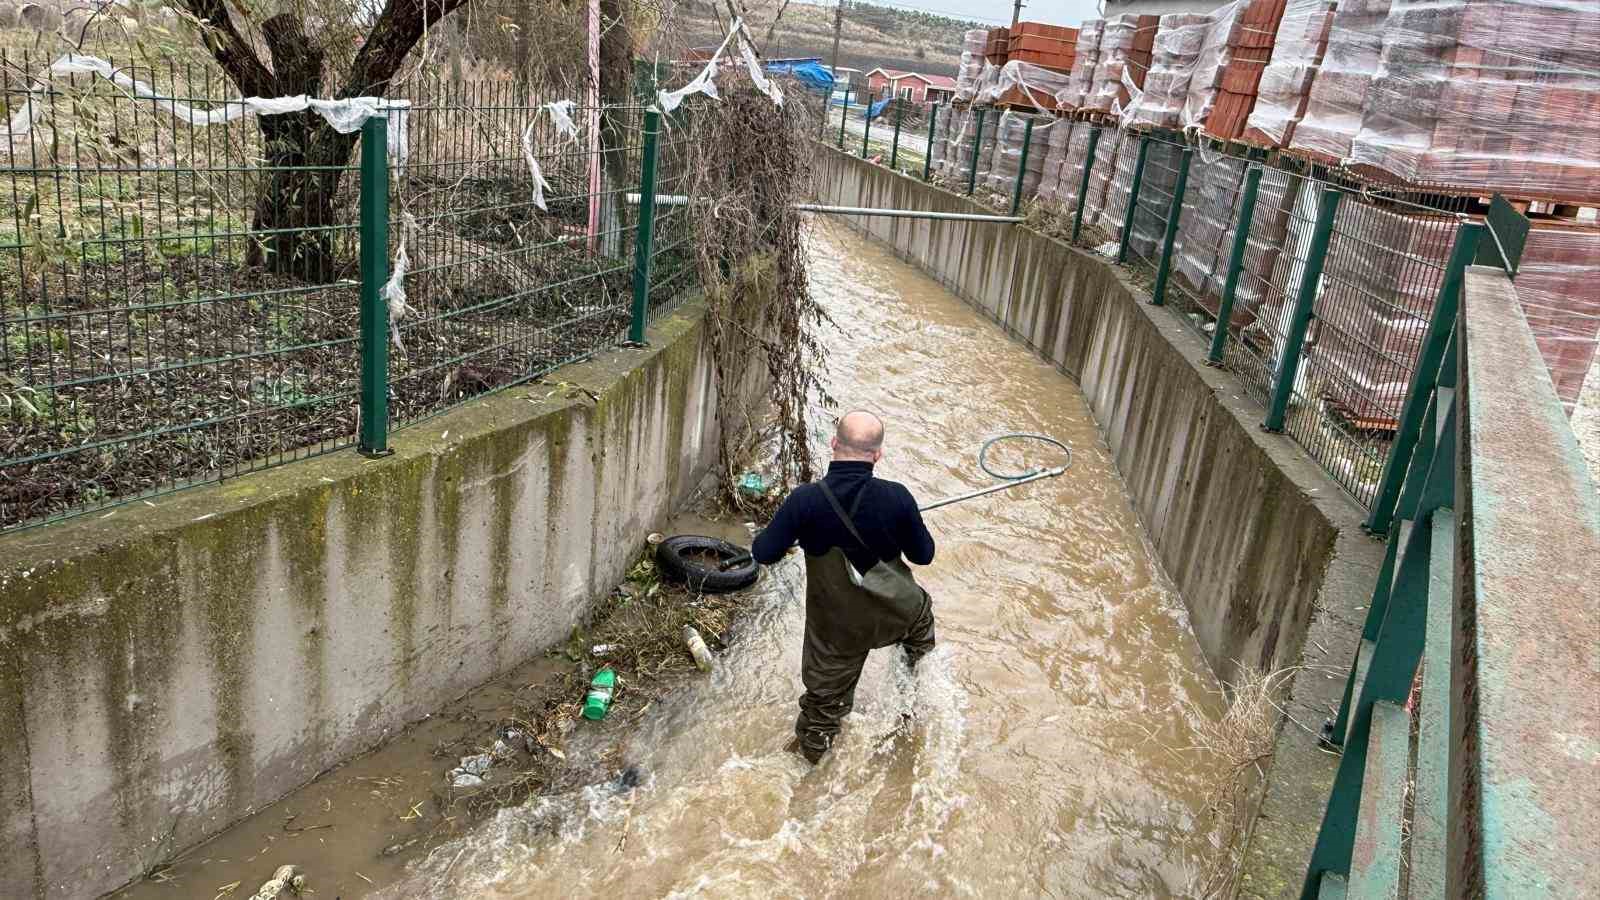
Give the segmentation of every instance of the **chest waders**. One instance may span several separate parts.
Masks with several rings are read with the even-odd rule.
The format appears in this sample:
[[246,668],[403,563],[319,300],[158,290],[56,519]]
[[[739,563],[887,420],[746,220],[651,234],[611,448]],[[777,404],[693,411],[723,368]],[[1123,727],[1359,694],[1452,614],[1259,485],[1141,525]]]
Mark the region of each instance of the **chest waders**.
[[[802,659],[802,680],[806,688],[795,730],[804,754],[814,762],[828,749],[840,729],[840,721],[850,712],[861,669],[870,650],[899,644],[903,646],[912,665],[934,646],[931,598],[916,583],[907,564],[898,557],[891,561],[879,560],[863,574],[857,571],[843,550],[837,546],[820,555],[806,554],[806,625]],[[856,543],[871,552],[851,520],[870,486],[870,480],[859,492],[850,512],[846,513],[825,481],[818,485]]]

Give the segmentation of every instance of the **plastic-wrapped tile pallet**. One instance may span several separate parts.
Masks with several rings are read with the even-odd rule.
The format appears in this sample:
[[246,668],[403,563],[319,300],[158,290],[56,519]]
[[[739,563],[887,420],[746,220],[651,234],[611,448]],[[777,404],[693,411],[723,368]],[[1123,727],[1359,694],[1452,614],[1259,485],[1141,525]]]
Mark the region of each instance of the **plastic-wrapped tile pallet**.
[[985,66],[984,54],[989,36],[989,29],[973,29],[964,32],[955,93],[955,99],[959,101],[970,101],[975,94],[977,81]]
[[1600,202],[1600,2],[1590,0],[1395,0],[1383,24],[1381,56],[1350,153],[1353,166],[1382,172],[1408,182],[1454,185],[1521,198]]
[[1390,0],[1340,0],[1331,23],[1326,50],[1308,96],[1305,114],[1291,136],[1290,147],[1328,160],[1337,161],[1349,156],[1353,139],[1359,131],[1368,93],[1377,71],[1382,48],[1384,23],[1390,8]]
[[1196,60],[1200,53],[1212,18],[1208,14],[1169,14],[1161,17],[1154,41],[1150,69],[1145,78],[1144,90],[1124,120],[1126,124],[1154,126],[1160,128],[1178,128],[1181,124],[1181,115]]
[[1235,4],[1237,23],[1230,31],[1216,96],[1205,122],[1205,133],[1226,140],[1236,140],[1243,134],[1249,116],[1255,104],[1260,81],[1271,56],[1280,23],[1285,11],[1285,0],[1240,0]]
[[[1058,203],[1063,212],[1075,211],[1078,204],[1084,168],[1087,159],[1090,136],[1097,127],[1084,123],[1074,123],[1073,129],[1067,140],[1067,146],[1061,169],[1061,183],[1058,196]],[[1114,135],[1103,134],[1099,141],[1103,144],[1114,140]]]
[[990,170],[985,183],[990,190],[1009,197],[1014,190],[1025,137],[1029,138],[1026,125],[1029,120],[1034,121],[1034,131],[1029,141],[1029,152],[1022,187],[1022,197],[1032,197],[1037,191],[1043,174],[1048,152],[1047,142],[1049,133],[1055,129],[1049,124],[1056,121],[1053,116],[1029,114],[1017,111],[1001,112],[995,134],[995,148]]
[[1063,189],[1063,170],[1066,164],[1068,148],[1077,123],[1062,119],[1056,121],[1048,128],[1041,174],[1036,196],[1039,201],[1054,206],[1061,205]]
[[1094,83],[1094,74],[1098,66],[1100,45],[1105,23],[1103,19],[1088,19],[1080,25],[1074,56],[1074,62],[1067,85],[1057,97],[1060,107],[1076,109],[1082,107]]
[[1105,112],[1119,111],[1127,107],[1131,99],[1123,76],[1137,88],[1142,88],[1145,76],[1150,67],[1155,37],[1159,26],[1159,16],[1125,14],[1108,18],[1104,22],[1091,88],[1081,104],[1082,108]]
[[1530,231],[1515,279],[1516,292],[1557,391],[1570,416],[1597,354],[1597,337],[1600,333],[1600,231],[1593,225],[1575,223],[1537,222]]
[[1130,191],[1133,171],[1136,167],[1140,139],[1138,135],[1119,130],[1115,132],[1108,130],[1100,141],[1091,173],[1089,200],[1085,207],[1085,225],[1100,228],[1110,238],[1118,234],[1124,219],[1127,198]]
[[1286,146],[1305,112],[1310,89],[1323,59],[1334,14],[1335,0],[1290,0],[1280,21],[1271,53],[1271,60],[1262,73],[1254,106],[1250,113],[1242,139],[1247,143],[1270,148]]
[[1245,165],[1243,160],[1233,157],[1224,157],[1213,162],[1192,166],[1189,178],[1185,207],[1179,221],[1179,230],[1175,240],[1173,270],[1196,297],[1207,310],[1215,315],[1232,245],[1234,212],[1240,199]]

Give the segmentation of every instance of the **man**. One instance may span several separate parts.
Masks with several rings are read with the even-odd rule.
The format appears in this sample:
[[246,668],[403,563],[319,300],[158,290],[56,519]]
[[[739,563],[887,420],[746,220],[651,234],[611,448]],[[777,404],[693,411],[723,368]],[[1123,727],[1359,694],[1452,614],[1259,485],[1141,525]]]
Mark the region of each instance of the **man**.
[[[805,550],[807,567],[806,627],[802,659],[802,680],[805,687],[795,728],[798,750],[815,765],[828,750],[840,730],[841,720],[851,711],[858,679],[870,650],[900,644],[911,666],[934,647],[934,624],[930,598],[912,580],[900,557],[918,565],[930,564],[936,547],[922,520],[916,501],[904,485],[872,477],[873,465],[881,459],[885,425],[874,414],[854,410],[839,420],[832,443],[833,460],[823,481],[798,487],[784,502],[769,525],[753,540],[752,555],[762,565],[774,564],[797,543]],[[890,597],[877,587],[884,583],[862,575],[888,575],[902,590]]]

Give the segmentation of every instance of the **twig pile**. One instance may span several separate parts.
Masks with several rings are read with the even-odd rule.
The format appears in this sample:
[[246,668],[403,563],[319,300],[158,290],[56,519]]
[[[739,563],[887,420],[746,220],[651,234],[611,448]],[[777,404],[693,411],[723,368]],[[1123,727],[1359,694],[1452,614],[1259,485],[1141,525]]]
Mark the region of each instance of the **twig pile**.
[[[820,381],[826,359],[816,329],[832,322],[810,293],[801,234],[802,217],[794,207],[813,195],[810,136],[814,123],[800,103],[775,104],[745,83],[735,88],[725,88],[722,102],[699,105],[688,155],[687,195],[697,199],[691,220],[693,258],[711,310],[708,319],[718,387],[721,442],[719,462],[724,500],[743,512],[754,513],[815,475],[808,435],[807,408],[813,397],[832,405]],[[772,407],[776,483],[763,500],[740,494],[735,488],[738,455],[761,430],[754,425],[759,407],[748,400],[746,375],[754,361],[765,366],[766,396]]]

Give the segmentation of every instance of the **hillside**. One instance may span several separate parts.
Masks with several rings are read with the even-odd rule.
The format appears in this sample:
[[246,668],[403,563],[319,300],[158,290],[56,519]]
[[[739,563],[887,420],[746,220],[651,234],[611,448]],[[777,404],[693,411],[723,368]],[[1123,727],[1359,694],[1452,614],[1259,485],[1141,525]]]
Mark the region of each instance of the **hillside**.
[[[955,76],[958,67],[962,32],[978,24],[927,13],[851,3],[846,7],[840,50],[840,65],[864,70],[879,66]],[[828,62],[831,53],[835,7],[807,4],[794,0],[786,9],[769,45],[762,49],[765,57],[817,56]],[[716,45],[722,36],[710,3],[691,2],[677,7],[679,40],[688,46]],[[763,36],[780,4],[771,0],[745,5],[754,35]]]

